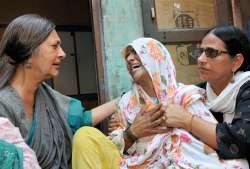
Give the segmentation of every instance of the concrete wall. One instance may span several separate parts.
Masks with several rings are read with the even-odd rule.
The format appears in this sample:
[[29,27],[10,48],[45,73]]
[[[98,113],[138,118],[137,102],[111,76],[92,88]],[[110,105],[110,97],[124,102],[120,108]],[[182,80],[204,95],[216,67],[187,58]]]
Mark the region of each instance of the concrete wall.
[[143,36],[143,26],[141,12],[141,5],[140,0],[102,0],[101,3],[102,12],[103,20],[104,47],[104,51],[105,55],[103,59],[104,67],[105,87],[107,92],[107,100],[119,96],[123,92],[127,91],[131,85],[131,80],[129,75],[128,75],[125,62],[121,56],[121,51],[126,45],[126,44],[139,37]]

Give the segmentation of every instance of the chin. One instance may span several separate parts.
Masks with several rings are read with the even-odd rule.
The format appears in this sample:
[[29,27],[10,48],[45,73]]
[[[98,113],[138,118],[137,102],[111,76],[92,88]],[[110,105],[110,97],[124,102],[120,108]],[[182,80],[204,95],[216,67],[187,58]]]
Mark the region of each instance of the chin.
[[207,81],[207,77],[205,75],[199,74],[199,79],[203,81]]
[[200,80],[204,81],[208,81],[207,82],[211,80],[211,78],[202,76],[200,76]]
[[140,78],[135,78],[137,77],[133,78],[134,82],[138,84],[139,82],[140,84]]
[[58,74],[48,74],[45,79],[46,80],[48,80],[54,78],[58,76]]
[[59,75],[59,71],[58,70],[53,72],[50,74],[51,77],[55,77]]

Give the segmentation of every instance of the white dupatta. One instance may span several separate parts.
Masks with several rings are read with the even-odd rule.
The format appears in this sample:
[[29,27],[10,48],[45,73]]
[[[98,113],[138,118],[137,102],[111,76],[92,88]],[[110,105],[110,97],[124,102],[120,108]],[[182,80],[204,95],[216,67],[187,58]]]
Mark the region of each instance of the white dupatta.
[[246,82],[250,80],[250,72],[237,72],[234,77],[234,83],[230,82],[222,92],[217,96],[213,91],[213,90],[208,82],[206,86],[207,100],[206,104],[209,109],[215,112],[223,112],[223,121],[229,123],[231,123],[233,119],[235,114],[236,98],[238,94],[240,87]]

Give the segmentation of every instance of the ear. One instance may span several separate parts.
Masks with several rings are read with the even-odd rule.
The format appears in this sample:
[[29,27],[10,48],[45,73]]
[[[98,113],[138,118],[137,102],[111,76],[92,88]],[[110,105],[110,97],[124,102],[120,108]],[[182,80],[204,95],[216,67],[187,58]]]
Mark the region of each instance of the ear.
[[243,63],[244,59],[243,55],[240,53],[238,55],[237,53],[233,59],[232,70],[234,72],[238,70]]
[[30,69],[32,66],[32,58],[34,57],[31,57],[25,61],[24,64],[24,68],[26,68]]

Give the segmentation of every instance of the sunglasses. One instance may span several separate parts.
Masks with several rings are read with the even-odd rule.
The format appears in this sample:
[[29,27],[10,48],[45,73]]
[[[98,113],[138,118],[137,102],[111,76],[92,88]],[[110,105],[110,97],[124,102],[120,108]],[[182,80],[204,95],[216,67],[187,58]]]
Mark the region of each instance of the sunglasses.
[[210,58],[214,58],[222,54],[223,53],[228,54],[228,52],[226,51],[216,49],[209,47],[205,48],[198,48],[199,53],[199,57],[204,51],[205,53],[205,55]]

